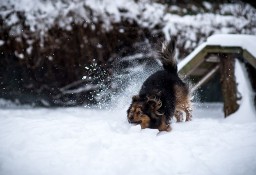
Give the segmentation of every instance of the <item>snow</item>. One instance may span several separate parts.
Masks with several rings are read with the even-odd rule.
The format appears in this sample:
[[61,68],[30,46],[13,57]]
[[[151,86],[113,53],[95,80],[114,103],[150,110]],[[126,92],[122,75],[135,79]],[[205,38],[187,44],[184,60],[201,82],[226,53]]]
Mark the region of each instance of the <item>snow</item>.
[[[163,5],[156,3],[144,4],[150,2],[147,0],[140,2],[135,2],[131,0],[127,1],[127,0],[107,0],[99,1],[91,0],[83,1],[85,0],[67,1],[36,0],[32,1],[28,0],[11,0],[9,1],[0,2],[0,7],[5,6],[4,10],[0,12],[0,16],[4,18],[7,17],[6,21],[7,25],[12,27],[14,35],[20,34],[20,31],[18,30],[19,26],[13,26],[18,20],[16,13],[10,15],[8,18],[8,14],[13,11],[20,11],[24,12],[26,19],[26,23],[30,28],[31,31],[41,30],[46,31],[52,26],[57,23],[61,27],[67,30],[69,30],[73,21],[78,22],[85,22],[91,25],[100,21],[104,22],[104,27],[109,30],[111,27],[111,23],[120,22],[122,18],[129,20],[134,20],[143,26],[150,27],[148,28],[154,27],[155,24],[159,22],[160,17],[163,16],[165,7]],[[93,17],[87,8],[88,7],[93,11]],[[141,16],[141,19],[140,19],[136,16]],[[74,14],[71,18],[70,14]],[[126,12],[122,12],[123,9]]]
[[255,47],[256,49],[256,42],[255,44],[256,38],[256,36],[254,35],[246,35],[228,34],[217,34],[212,36],[207,39],[207,45],[218,45],[223,47],[227,46],[226,47],[238,46],[242,48],[247,50],[249,52],[255,57],[256,57],[256,52]]
[[[117,23],[123,20],[131,21],[135,21],[141,26],[154,30],[155,25],[161,26],[167,40],[170,39],[170,36],[177,35],[178,31],[182,32],[181,35],[187,35],[186,38],[190,40],[190,32],[193,35],[200,32],[207,36],[212,32],[215,33],[242,33],[255,34],[255,24],[256,10],[248,4],[241,5],[240,3],[224,4],[220,5],[219,14],[207,13],[199,13],[195,15],[187,15],[181,16],[170,13],[172,11],[179,10],[180,8],[176,6],[169,6],[147,0],[140,1],[136,2],[132,0],[86,0],[64,1],[36,0],[32,1],[28,0],[11,0],[7,1],[1,1],[0,4],[3,7],[0,16],[5,20],[6,24],[12,28],[11,32],[16,36],[21,34],[20,25],[16,25],[18,18],[15,12],[24,12],[26,25],[30,28],[31,31],[44,31],[43,33],[56,24],[62,28],[70,31],[72,22],[79,23],[84,23],[93,27],[95,23],[102,21],[105,29],[110,30],[113,23]],[[208,2],[203,3],[206,9],[210,10],[213,6]]]
[[[250,24],[249,20],[247,20],[241,17],[227,15],[225,16],[218,14],[207,13],[203,14],[191,15],[180,16],[175,14],[173,14],[168,13],[163,17],[165,22],[166,21],[164,26],[163,31],[167,40],[171,37],[170,36],[180,35],[180,33],[188,40],[192,40],[193,42],[195,34],[199,34],[200,33],[206,36],[208,36],[212,34],[216,34],[223,33],[221,34],[232,33],[239,33],[236,31],[240,31],[243,30],[246,26]],[[201,38],[205,39],[204,37]]]
[[4,41],[2,40],[0,40],[0,48],[3,44],[4,46]]
[[212,9],[212,5],[208,2],[204,1],[203,4],[205,8],[209,10]]
[[15,56],[16,56],[21,59],[24,59],[24,55],[21,53],[17,53],[19,52],[15,51]]
[[126,120],[126,106],[122,108],[115,108],[111,110],[99,110],[80,108],[42,109],[0,109],[0,175],[32,175],[36,174],[43,175],[64,175],[73,174],[77,175],[90,174],[122,174],[126,175],[131,174],[200,174],[205,175],[209,174],[242,175],[253,175],[256,170],[256,153],[255,149],[256,143],[256,121],[244,122],[240,123],[239,120],[230,122],[223,118],[222,108],[221,104],[203,104],[195,106],[193,122],[183,123],[172,123],[173,129],[171,132],[163,132],[159,133],[157,130],[149,129],[141,130],[139,126],[130,125]]

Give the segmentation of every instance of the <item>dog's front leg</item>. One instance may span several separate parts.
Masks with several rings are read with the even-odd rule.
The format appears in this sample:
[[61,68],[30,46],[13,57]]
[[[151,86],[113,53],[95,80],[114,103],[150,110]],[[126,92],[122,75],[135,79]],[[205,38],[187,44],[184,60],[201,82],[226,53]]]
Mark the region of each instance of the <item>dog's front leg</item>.
[[162,117],[161,115],[161,123],[158,129],[160,131],[167,131],[168,132],[172,130],[171,125],[170,127],[170,123],[166,123],[166,118],[164,114]]
[[191,107],[186,107],[185,111],[186,115],[186,121],[191,121],[192,119],[192,111]]
[[150,118],[146,115],[142,115],[141,117],[141,121],[140,126],[141,124],[141,129],[149,128],[150,122]]

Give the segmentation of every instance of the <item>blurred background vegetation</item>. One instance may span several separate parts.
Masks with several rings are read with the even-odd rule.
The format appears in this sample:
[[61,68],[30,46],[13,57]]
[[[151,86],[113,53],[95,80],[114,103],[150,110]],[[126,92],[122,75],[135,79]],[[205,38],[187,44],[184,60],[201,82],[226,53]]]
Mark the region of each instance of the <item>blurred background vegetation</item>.
[[[219,0],[215,1],[189,0],[130,0],[124,1],[96,0],[76,0],[72,1],[64,0],[37,0],[33,1],[23,0],[18,4],[13,0],[0,2],[0,99],[7,99],[19,104],[31,104],[37,106],[70,106],[90,104],[96,104],[102,101],[106,102],[111,98],[111,94],[119,93],[124,89],[132,74],[136,73],[136,67],[143,65],[145,69],[157,69],[154,59],[159,44],[163,41],[175,37],[178,42],[178,58],[182,59],[211,35],[217,33],[256,34],[256,17],[255,2],[245,1],[236,1]],[[206,92],[209,87],[216,87],[212,89],[215,95],[222,92],[210,81],[210,85],[204,87],[200,90],[203,95],[205,101],[220,101],[222,97],[214,99],[207,99]]]

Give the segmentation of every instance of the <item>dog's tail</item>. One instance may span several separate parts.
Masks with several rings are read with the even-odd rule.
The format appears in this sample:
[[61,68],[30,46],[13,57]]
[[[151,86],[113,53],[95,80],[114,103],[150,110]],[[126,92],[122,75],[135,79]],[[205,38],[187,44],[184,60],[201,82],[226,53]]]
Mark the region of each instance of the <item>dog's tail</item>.
[[171,41],[163,43],[162,46],[162,50],[161,50],[159,59],[163,65],[163,68],[168,71],[175,73],[177,73],[177,62],[175,58],[174,59],[175,53],[176,42],[174,38],[172,38]]

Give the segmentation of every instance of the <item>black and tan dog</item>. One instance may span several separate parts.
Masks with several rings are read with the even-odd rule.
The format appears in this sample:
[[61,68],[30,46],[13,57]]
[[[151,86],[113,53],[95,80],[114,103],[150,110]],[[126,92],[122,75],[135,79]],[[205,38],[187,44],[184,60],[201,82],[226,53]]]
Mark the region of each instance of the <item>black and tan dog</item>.
[[179,123],[180,123],[183,112],[186,114],[186,121],[190,121],[192,118],[191,111],[191,105],[188,86],[179,78],[177,71],[177,63],[174,57],[175,53],[175,40],[171,40],[168,44],[163,44],[162,50],[158,57],[161,62],[164,69],[156,72],[147,78],[143,84],[140,90],[139,95],[133,96],[131,104],[127,112],[127,116],[129,123],[140,124],[142,129],[147,128],[157,129],[160,131],[171,131],[170,121],[174,115]]

